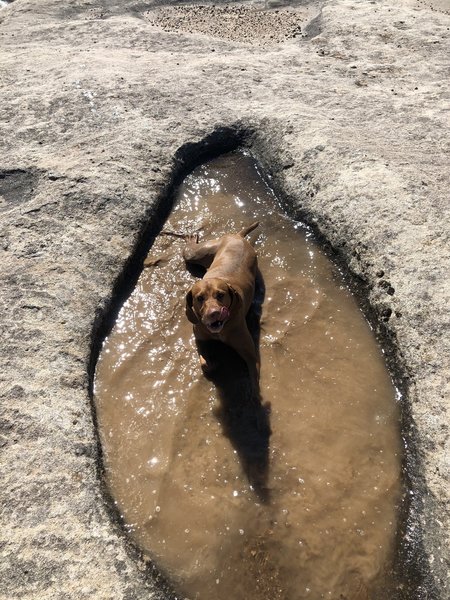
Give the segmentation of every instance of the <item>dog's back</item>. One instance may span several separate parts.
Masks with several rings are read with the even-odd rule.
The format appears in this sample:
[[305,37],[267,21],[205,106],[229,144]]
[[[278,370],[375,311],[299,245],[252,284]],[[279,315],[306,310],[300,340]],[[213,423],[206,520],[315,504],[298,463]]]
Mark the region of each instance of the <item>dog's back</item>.
[[247,286],[250,279],[254,279],[256,271],[257,263],[256,253],[253,247],[244,237],[259,224],[256,223],[237,234],[229,234],[222,237],[213,261],[204,277],[204,278],[217,277],[236,280],[240,281],[243,287]]

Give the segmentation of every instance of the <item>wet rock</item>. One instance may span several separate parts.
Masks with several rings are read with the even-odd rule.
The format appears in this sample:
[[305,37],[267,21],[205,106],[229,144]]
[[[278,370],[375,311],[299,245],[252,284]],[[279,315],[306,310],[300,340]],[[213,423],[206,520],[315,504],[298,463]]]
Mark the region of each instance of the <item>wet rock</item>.
[[390,318],[392,314],[392,309],[387,307],[388,308],[383,308],[380,312],[381,317],[383,320],[384,321],[388,321]]
[[13,206],[27,201],[32,196],[37,180],[37,174],[25,169],[11,169],[1,170],[0,168],[0,211],[2,207],[1,199],[3,198],[8,206]]
[[74,449],[75,455],[78,456],[86,456],[91,458],[95,456],[95,448],[92,444],[80,443],[76,443]]

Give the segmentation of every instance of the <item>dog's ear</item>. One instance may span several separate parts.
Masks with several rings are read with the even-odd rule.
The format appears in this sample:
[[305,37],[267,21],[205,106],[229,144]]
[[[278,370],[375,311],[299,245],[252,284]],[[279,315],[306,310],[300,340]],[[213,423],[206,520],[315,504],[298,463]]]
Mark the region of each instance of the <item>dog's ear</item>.
[[192,287],[188,292],[186,296],[186,307],[185,309],[186,315],[189,321],[194,324],[198,324],[199,322],[197,316],[194,311],[193,306],[193,300]]
[[227,283],[228,288],[231,299],[231,302],[230,309],[242,305],[243,301],[242,295],[234,288],[229,284]]

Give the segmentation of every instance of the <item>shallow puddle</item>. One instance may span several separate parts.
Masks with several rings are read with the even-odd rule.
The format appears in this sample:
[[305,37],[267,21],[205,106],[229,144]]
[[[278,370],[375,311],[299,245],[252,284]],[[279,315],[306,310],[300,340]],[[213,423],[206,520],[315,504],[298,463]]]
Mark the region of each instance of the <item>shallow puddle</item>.
[[242,600],[358,599],[394,597],[395,582],[390,569],[394,551],[398,505],[401,500],[401,445],[398,402],[380,350],[369,327],[336,268],[324,255],[305,228],[282,215],[273,193],[262,180],[251,157],[236,153],[225,155],[196,169],[180,187],[175,208],[163,229],[184,234],[201,229],[201,239],[211,239],[259,220],[261,225],[249,236],[254,242],[264,282],[258,281],[257,306],[262,303],[260,330],[262,407],[245,402],[247,381],[245,367],[232,353],[221,350],[222,369],[219,390],[201,374],[191,326],[184,314],[185,294],[196,279],[186,270],[182,257],[184,240],[170,235],[157,236],[135,289],[122,308],[112,333],[106,340],[96,369],[95,398],[108,483],[132,537],[169,577],[182,597],[193,599]]

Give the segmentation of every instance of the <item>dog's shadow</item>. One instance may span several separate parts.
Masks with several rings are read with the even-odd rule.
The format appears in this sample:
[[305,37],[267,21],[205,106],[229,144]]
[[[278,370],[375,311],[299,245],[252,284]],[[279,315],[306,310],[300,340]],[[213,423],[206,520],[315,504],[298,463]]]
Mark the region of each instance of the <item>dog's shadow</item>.
[[[197,342],[199,351],[215,367],[207,376],[216,386],[220,402],[216,414],[221,423],[224,435],[228,438],[237,452],[242,466],[252,488],[260,501],[266,503],[270,502],[270,494],[268,484],[269,463],[270,407],[268,403],[263,404],[260,394],[255,399],[252,389],[247,367],[242,358],[231,348],[220,342],[211,341],[209,342]],[[247,325],[259,352],[260,322],[261,312],[265,291],[263,278],[258,271],[256,282],[255,299],[247,317]]]

